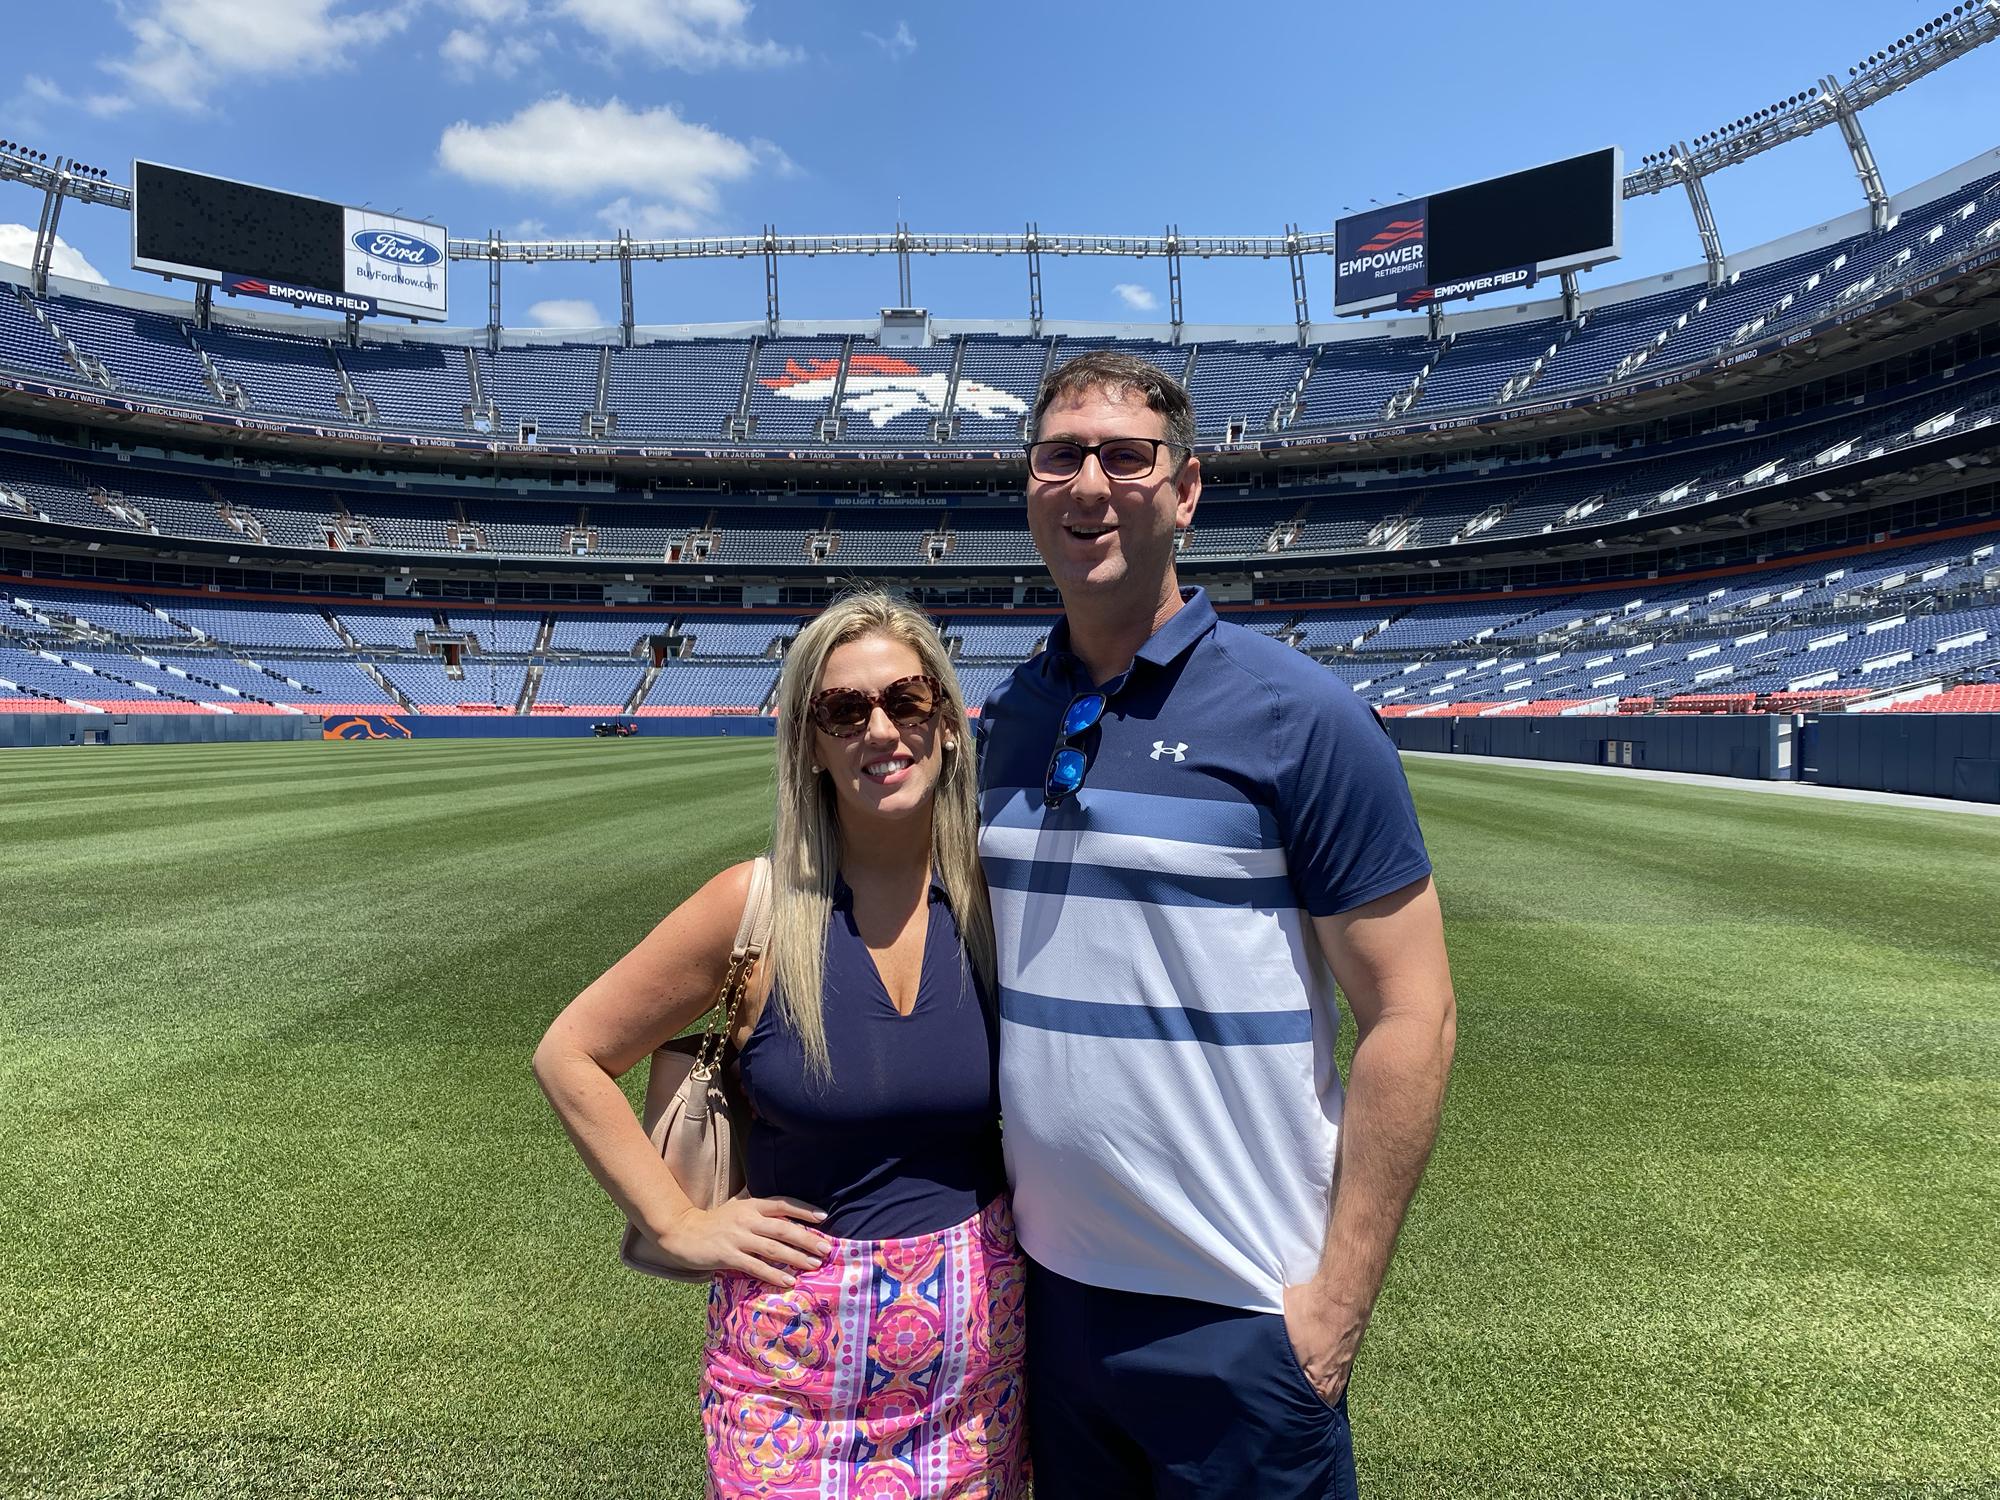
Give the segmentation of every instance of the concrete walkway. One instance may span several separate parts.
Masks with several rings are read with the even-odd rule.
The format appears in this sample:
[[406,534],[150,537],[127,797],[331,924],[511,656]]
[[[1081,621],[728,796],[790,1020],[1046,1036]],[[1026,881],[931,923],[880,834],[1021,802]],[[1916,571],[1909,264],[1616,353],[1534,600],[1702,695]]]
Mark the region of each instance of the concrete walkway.
[[2000,804],[1783,781],[1754,780],[1701,774],[1504,757],[1402,750],[1405,757],[1468,764],[1484,764],[1588,775],[1617,776],[1703,787],[1720,790],[1757,792],[1799,798],[1816,798],[1890,806],[1937,812],[1956,812],[2000,818]]

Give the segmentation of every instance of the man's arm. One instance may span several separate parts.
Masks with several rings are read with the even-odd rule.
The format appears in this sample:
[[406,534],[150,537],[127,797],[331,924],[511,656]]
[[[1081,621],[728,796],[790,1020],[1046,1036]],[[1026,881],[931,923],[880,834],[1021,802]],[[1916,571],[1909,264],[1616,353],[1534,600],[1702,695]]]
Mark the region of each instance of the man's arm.
[[1357,1041],[1345,1094],[1326,1243],[1313,1278],[1285,1290],[1285,1317],[1294,1348],[1312,1384],[1330,1405],[1341,1397],[1388,1267],[1406,1208],[1415,1192],[1435,1139],[1455,1038],[1455,1006],[1435,885],[1426,878],[1347,912],[1313,919],[1318,940],[1355,1017]]

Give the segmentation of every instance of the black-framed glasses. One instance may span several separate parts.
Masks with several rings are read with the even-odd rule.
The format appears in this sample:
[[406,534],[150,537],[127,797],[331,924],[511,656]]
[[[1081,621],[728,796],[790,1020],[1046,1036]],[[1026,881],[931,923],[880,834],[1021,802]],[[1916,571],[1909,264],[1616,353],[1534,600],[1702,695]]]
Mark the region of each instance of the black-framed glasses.
[[1106,478],[1127,481],[1143,478],[1153,473],[1158,463],[1159,449],[1185,450],[1187,445],[1160,438],[1118,437],[1088,445],[1069,439],[1042,440],[1026,445],[1031,476],[1042,481],[1063,481],[1079,475],[1087,457],[1095,455]]
[[1088,770],[1088,756],[1074,742],[1101,721],[1108,701],[1102,692],[1090,690],[1075,695],[1064,712],[1058,740],[1053,750],[1045,774],[1044,807],[1055,808],[1081,788]]
[[917,674],[888,683],[878,694],[847,687],[823,689],[808,701],[809,716],[818,728],[834,738],[852,738],[864,732],[874,709],[880,706],[894,724],[907,728],[930,723],[946,701],[942,683],[928,674]]

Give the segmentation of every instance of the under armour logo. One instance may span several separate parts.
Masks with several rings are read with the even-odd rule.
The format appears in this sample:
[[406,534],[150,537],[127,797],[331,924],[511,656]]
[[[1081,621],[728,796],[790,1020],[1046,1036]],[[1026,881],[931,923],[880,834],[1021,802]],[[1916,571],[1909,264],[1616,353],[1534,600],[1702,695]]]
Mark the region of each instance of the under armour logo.
[[1188,747],[1184,741],[1170,746],[1163,741],[1154,741],[1150,758],[1157,761],[1169,755],[1177,763],[1183,761]]

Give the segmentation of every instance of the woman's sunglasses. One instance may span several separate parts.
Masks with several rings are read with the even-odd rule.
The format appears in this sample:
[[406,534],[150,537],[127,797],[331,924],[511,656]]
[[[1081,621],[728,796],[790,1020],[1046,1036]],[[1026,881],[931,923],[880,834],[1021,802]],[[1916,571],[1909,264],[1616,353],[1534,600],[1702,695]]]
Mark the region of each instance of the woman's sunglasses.
[[874,709],[879,706],[893,723],[905,729],[931,723],[945,702],[943,685],[929,674],[919,674],[892,681],[878,693],[869,693],[853,688],[822,689],[809,700],[808,714],[818,729],[835,738],[851,738],[864,733]]

